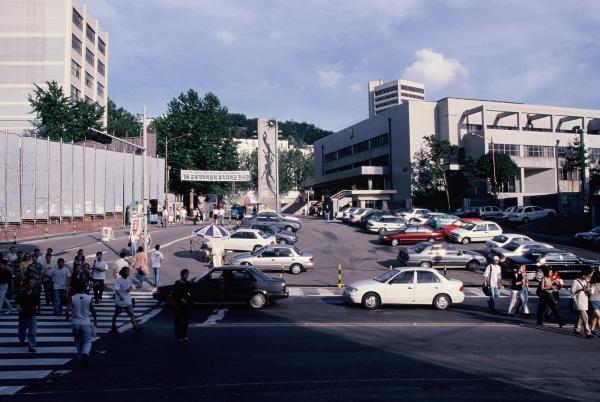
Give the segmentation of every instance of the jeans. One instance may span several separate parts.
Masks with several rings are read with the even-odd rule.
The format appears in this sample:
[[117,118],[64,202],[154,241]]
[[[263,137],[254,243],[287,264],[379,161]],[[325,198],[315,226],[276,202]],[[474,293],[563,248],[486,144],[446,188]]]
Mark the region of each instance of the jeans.
[[20,342],[24,342],[27,338],[29,348],[34,348],[36,345],[37,321],[37,316],[33,316],[29,317],[19,315],[18,330],[18,338]]
[[92,328],[90,324],[84,324],[72,323],[71,325],[75,343],[75,345],[78,355],[86,354],[89,356],[91,350],[92,340]]
[[178,304],[175,308],[174,317],[174,329],[176,341],[187,337],[188,326],[189,322],[189,306],[185,305]]
[[546,291],[542,291],[539,297],[536,317],[538,325],[543,325],[544,312],[548,306],[554,315],[556,320],[561,326],[564,325],[564,321],[559,312],[556,304],[555,300],[550,292]]
[[325,212],[325,219],[326,223],[329,223],[330,219],[330,217],[329,212]]
[[93,282],[93,286],[94,300],[98,303],[102,298],[104,290],[104,280],[95,280],[94,278]]
[[53,302],[54,306],[54,313],[57,314],[61,314],[63,309],[64,303],[67,297],[67,290],[65,289],[54,289],[54,298]]
[[153,268],[154,278],[154,286],[158,288],[159,284],[160,274],[160,267],[155,267]]
[[43,281],[43,285],[45,296],[46,305],[50,305],[53,301],[54,291],[53,286],[53,282],[50,278],[44,282]]
[[521,304],[522,302],[521,309],[522,313],[527,314],[531,313],[530,312],[528,308],[528,304],[529,290],[528,288],[524,286],[521,292]]
[[523,290],[511,290],[511,298],[508,310],[508,315],[513,315],[517,309],[518,302],[520,304],[520,308],[523,314],[529,314],[529,310],[527,304],[527,302],[524,295]]
[[137,245],[136,241],[131,240],[133,241],[129,242],[131,243],[130,250],[132,256],[136,254],[137,250]]
[[8,312],[11,313],[13,309],[11,304],[6,296],[8,289],[9,285],[7,284],[0,284],[0,309],[1,311],[5,303],[8,308]]
[[490,309],[495,310],[496,306],[496,300],[499,298],[500,294],[499,288],[495,287],[489,287],[490,293],[489,299],[488,301],[488,305]]
[[146,275],[142,270],[138,269],[136,269],[136,277],[139,283],[139,288],[142,288],[143,283],[146,279]]

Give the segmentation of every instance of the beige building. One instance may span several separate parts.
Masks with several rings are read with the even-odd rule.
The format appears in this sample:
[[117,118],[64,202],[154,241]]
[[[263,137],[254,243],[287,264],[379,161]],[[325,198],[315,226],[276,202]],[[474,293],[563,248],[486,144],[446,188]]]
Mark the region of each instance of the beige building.
[[[0,130],[7,130],[11,132],[22,132],[33,128],[31,108],[27,98],[34,88],[34,84],[43,86],[46,81],[56,80],[62,87],[65,94],[75,98],[98,102],[102,106],[106,106],[108,97],[108,74],[109,40],[108,33],[104,32],[99,23],[89,12],[86,6],[75,0],[1,0],[0,5]],[[107,118],[106,111],[103,119],[105,127]]]
[[368,81],[368,92],[369,118],[403,102],[409,100],[425,100],[425,89],[424,84],[405,80],[396,80],[385,83],[382,80]]

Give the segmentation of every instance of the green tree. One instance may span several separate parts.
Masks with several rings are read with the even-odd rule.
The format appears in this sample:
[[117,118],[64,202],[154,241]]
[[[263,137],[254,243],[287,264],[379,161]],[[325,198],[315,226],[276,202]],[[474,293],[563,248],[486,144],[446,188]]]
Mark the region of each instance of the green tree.
[[137,117],[122,107],[118,107],[109,97],[107,108],[107,132],[112,135],[119,137],[136,136],[140,135],[142,130],[141,120],[140,122]]
[[434,198],[442,191],[445,195],[447,209],[451,210],[450,194],[448,182],[448,176],[451,163],[456,163],[456,159],[459,153],[459,147],[450,143],[448,140],[441,139],[433,135],[424,138],[424,146],[414,154],[414,161],[408,165],[406,170],[411,172],[412,191],[415,198],[420,199]]
[[[509,155],[502,153],[497,153],[488,152],[488,153],[480,157],[474,167],[476,172],[470,173],[482,180],[488,180],[491,184],[492,192],[496,198],[502,184],[511,182],[519,172],[519,168]],[[494,178],[494,167],[495,169],[495,181]]]
[[299,149],[289,149],[288,151],[279,151],[279,190],[280,194],[284,194],[291,190],[298,190],[302,183],[313,176],[313,158],[311,154],[305,156]]
[[258,185],[258,150],[254,149],[251,153],[246,152],[239,154],[239,168],[242,170],[246,170],[250,171],[251,175],[251,182],[243,183],[240,184],[240,188],[245,189],[257,189]]

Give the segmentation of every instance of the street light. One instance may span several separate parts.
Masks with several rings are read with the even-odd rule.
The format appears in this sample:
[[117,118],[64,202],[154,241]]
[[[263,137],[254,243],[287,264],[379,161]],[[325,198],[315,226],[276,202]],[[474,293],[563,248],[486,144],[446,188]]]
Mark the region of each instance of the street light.
[[[494,137],[490,137],[491,152],[492,156],[493,174],[493,181],[494,189],[497,185],[496,168],[495,158],[495,154],[493,138]],[[482,135],[473,132],[469,132],[466,134],[475,136],[483,139],[486,140],[486,137]]]
[[559,139],[556,140],[555,151],[555,157],[556,179],[556,188],[558,204],[558,209],[557,209],[559,214],[562,214],[562,204],[560,192],[560,180],[559,159],[559,151],[558,153],[560,141]]
[[189,137],[193,134],[189,133],[184,133],[169,139],[169,137],[165,136],[165,182],[164,187],[165,187],[164,191],[165,195],[165,209],[168,214],[168,187],[169,189],[168,183],[169,179],[168,166],[168,146],[169,142],[185,137]]

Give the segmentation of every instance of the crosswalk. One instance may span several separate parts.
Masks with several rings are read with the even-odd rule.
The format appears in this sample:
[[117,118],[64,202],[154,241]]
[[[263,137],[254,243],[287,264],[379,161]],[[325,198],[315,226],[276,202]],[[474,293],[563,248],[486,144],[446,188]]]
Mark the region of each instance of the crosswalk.
[[[72,360],[76,354],[70,323],[64,316],[54,316],[52,306],[42,305],[42,312],[37,319],[37,340],[36,353],[29,353],[26,345],[20,345],[17,336],[18,319],[15,309],[12,314],[0,315],[0,395],[13,395],[32,383],[46,379],[54,374],[64,374],[68,372],[60,369]],[[111,292],[105,292],[102,302],[96,305],[98,325],[93,342],[110,332],[114,303]],[[151,292],[131,292],[136,301],[134,312],[138,321],[142,324],[160,312],[161,308],[152,297]],[[128,317],[122,313],[117,322],[117,331],[124,332],[132,328]]]

